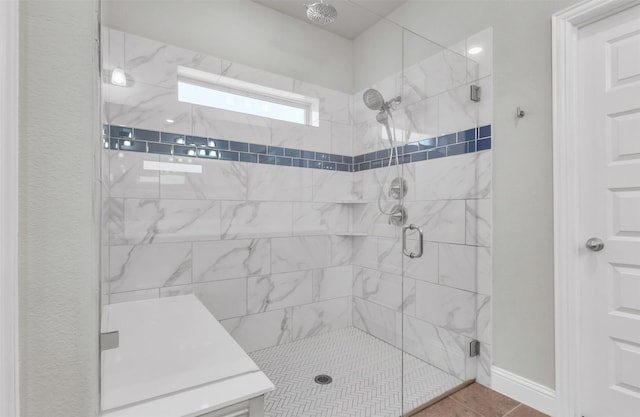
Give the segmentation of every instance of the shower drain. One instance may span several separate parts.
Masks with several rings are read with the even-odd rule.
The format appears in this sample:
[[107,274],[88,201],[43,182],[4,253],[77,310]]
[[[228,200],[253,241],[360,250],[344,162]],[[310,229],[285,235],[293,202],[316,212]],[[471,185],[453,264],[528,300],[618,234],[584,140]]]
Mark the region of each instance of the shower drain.
[[315,377],[314,380],[317,384],[326,385],[331,383],[332,382],[332,378],[330,376],[326,375],[319,375]]

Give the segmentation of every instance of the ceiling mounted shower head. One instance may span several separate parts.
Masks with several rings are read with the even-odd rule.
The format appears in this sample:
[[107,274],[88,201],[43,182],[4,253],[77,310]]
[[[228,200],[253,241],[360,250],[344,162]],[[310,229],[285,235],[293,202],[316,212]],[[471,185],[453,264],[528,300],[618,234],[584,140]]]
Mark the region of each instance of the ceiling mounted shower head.
[[383,109],[385,104],[384,99],[381,93],[374,89],[369,89],[364,92],[363,97],[364,104],[370,109],[377,111]]
[[324,3],[324,0],[319,0],[321,1],[309,5],[305,5],[306,9],[307,18],[312,22],[316,24],[323,25],[333,23],[336,19],[338,14],[336,8],[330,4]]

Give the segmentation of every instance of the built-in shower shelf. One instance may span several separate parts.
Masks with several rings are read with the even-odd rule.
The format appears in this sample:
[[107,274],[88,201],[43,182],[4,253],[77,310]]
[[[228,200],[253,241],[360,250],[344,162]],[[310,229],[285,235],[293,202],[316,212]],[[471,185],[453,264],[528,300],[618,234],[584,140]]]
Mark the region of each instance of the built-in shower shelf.
[[336,204],[367,204],[368,202],[369,201],[357,200],[338,200],[340,201],[335,201]]
[[338,232],[334,234],[338,236],[351,236],[355,237],[368,236],[368,234],[364,232]]

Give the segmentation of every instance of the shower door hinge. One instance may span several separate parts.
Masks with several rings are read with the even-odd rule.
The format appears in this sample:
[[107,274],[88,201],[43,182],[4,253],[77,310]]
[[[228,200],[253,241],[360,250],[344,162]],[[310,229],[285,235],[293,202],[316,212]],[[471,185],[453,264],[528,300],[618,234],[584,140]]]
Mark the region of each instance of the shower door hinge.
[[481,99],[481,87],[478,85],[471,85],[470,88],[470,100],[475,102],[479,102]]
[[469,351],[470,357],[475,357],[479,355],[480,353],[480,341],[476,340],[472,340],[469,344]]
[[100,352],[107,350],[114,349],[119,347],[119,331],[111,331],[113,332],[101,333],[100,336]]

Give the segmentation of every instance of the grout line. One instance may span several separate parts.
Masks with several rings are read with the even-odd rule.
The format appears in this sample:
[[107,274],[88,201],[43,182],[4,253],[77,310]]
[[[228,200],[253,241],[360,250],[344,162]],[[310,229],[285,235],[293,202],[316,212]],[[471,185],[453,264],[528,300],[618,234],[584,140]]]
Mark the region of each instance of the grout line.
[[513,413],[524,404],[520,403],[518,405],[511,410],[506,413],[503,417],[506,417],[513,414]]
[[[466,387],[461,390],[454,393],[447,397],[448,398],[466,410],[468,410],[475,414],[479,415],[481,417],[486,417],[485,415],[478,411],[459,401],[454,398],[453,399],[453,395],[464,390]],[[502,417],[504,416],[499,416]]]
[[[487,416],[472,408],[471,408],[465,404],[464,404],[453,397],[453,395],[449,397],[447,398],[449,398],[464,408],[471,411],[476,414],[482,417],[487,417]],[[498,416],[501,417],[505,417],[503,416]]]
[[[463,403],[452,396],[450,396],[451,399],[462,406],[470,410],[483,417],[485,417],[485,415]],[[507,417],[510,415],[523,404],[518,402],[516,406],[500,416],[498,417]],[[490,390],[499,394],[498,392],[491,389],[492,388],[487,388]],[[517,401],[513,399],[513,398],[505,396],[506,397],[514,401]],[[503,395],[504,397],[504,394],[500,394]]]

